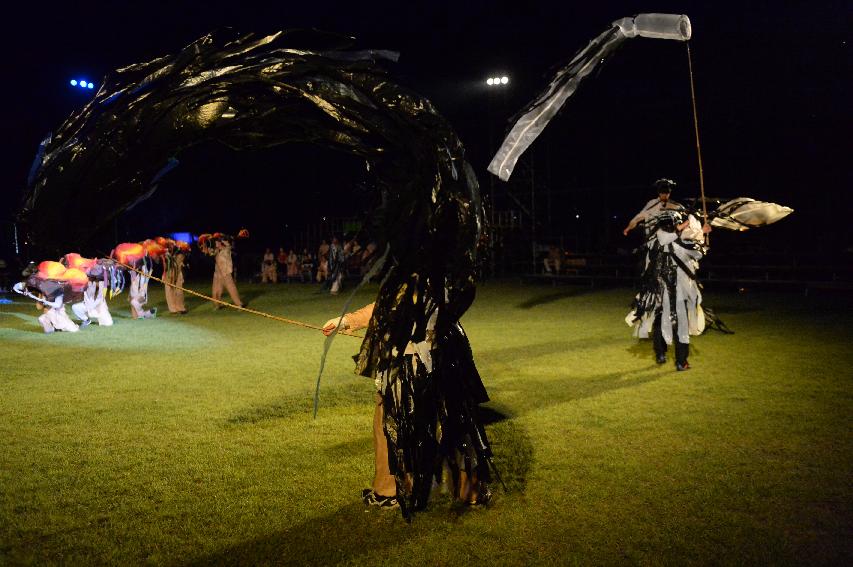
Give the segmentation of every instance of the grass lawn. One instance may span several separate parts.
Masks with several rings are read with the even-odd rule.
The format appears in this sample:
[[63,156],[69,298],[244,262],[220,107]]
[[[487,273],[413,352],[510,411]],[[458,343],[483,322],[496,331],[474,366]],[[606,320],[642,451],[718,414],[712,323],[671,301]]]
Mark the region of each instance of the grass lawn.
[[[0,305],[0,564],[215,564],[482,565],[549,564],[839,564],[853,561],[853,399],[853,297],[706,291],[706,301],[737,334],[709,333],[693,340],[690,372],[655,366],[649,342],[637,343],[623,321],[632,292],[627,289],[595,291],[488,282],[463,320],[492,401],[487,405],[488,429],[507,490],[496,484],[493,504],[482,510],[457,510],[442,493],[409,525],[395,512],[365,511],[358,494],[373,476],[370,431],[372,382],[352,373],[358,340],[340,335],[333,344],[323,379],[319,417],[312,420],[312,395],[324,338],[320,333],[188,299],[189,315],[130,321],[126,293],[111,302],[116,326],[43,335],[31,302]],[[243,285],[240,291],[256,309],[320,325],[342,308],[345,298],[316,294],[313,285]],[[162,288],[152,283],[152,303],[164,309]],[[376,291],[360,291],[353,308],[369,302]]]

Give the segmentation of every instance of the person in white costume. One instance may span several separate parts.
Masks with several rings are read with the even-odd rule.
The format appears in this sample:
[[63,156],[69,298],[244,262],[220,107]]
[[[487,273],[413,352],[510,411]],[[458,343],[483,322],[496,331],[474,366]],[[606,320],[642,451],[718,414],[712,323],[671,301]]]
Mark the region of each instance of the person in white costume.
[[674,344],[676,369],[680,371],[689,369],[689,336],[703,333],[705,320],[701,305],[702,298],[696,275],[699,261],[707,251],[704,245],[704,235],[711,231],[708,224],[702,226],[696,217],[671,210],[665,210],[647,219],[648,238],[645,248],[645,261],[641,290],[635,297],[633,309],[625,319],[627,324],[634,327],[634,335],[639,338],[652,337],[656,362],[662,364],[666,362],[667,346]]
[[103,281],[90,281],[83,293],[83,301],[72,304],[72,310],[77,318],[81,320],[81,326],[86,326],[90,324],[92,319],[97,319],[99,326],[113,326],[113,320],[109,311],[106,300],[106,287]]
[[54,331],[77,332],[79,329],[78,325],[73,322],[68,315],[64,303],[64,295],[60,294],[51,300],[43,301],[47,308],[43,314],[37,318],[46,333],[53,333]]
[[133,319],[148,319],[156,317],[156,307],[148,310],[144,307],[148,300],[148,284],[152,269],[149,263],[142,263],[139,269],[142,274],[132,271],[130,273],[131,284],[129,290],[129,300],[131,307],[131,314]]
[[663,178],[655,181],[654,186],[658,193],[658,197],[647,202],[644,206],[631,220],[623,231],[623,235],[627,236],[638,224],[645,223],[652,217],[664,210],[683,210],[682,205],[670,199],[670,195],[676,184],[670,179]]

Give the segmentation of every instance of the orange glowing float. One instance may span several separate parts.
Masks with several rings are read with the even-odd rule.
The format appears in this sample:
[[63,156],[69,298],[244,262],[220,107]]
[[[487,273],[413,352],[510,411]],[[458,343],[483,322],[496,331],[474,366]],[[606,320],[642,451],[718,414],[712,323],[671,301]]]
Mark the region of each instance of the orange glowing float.
[[144,250],[147,255],[153,258],[158,258],[164,255],[166,251],[165,247],[157,242],[156,240],[148,239],[141,244]]
[[122,264],[131,264],[137,262],[143,258],[145,254],[145,251],[142,245],[138,243],[122,243],[117,245],[113,252],[113,256]]
[[68,268],[77,268],[84,271],[88,271],[90,269],[96,264],[96,260],[82,257],[79,253],[69,253],[65,255],[66,264]]
[[238,238],[249,238],[250,235],[248,229],[244,228],[238,232]]
[[52,261],[43,261],[38,266],[38,276],[43,279],[50,279],[59,280],[66,270],[65,266],[58,262]]
[[71,285],[73,290],[80,291],[87,286],[89,280],[87,274],[82,270],[78,268],[68,268],[64,273],[60,279],[69,282]]

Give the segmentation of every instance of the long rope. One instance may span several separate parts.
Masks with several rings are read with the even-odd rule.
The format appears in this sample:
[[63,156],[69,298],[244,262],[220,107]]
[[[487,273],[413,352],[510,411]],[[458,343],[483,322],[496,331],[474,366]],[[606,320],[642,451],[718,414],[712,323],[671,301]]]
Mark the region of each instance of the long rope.
[[707,206],[705,198],[703,164],[702,160],[697,111],[693,70],[692,59],[689,42],[686,42],[688,61],[690,83],[692,106],[696,147],[697,151],[701,196],[703,213],[703,221],[707,222]]
[[[150,274],[147,274],[129,265],[116,261],[117,264],[136,273],[154,280],[164,285],[169,286],[184,292],[227,307],[241,311],[264,317],[284,323],[311,329],[322,331],[322,327],[309,324],[301,321],[289,319],[241,306],[239,306],[216,299],[198,292],[167,282]],[[364,338],[356,334],[340,330],[337,333],[358,338]]]
[[[324,369],[327,356],[333,340],[340,329],[340,325],[357,291],[379,273],[388,257],[390,252],[390,244],[387,243],[385,251],[381,257],[376,260],[364,276],[359,284],[349,296],[341,312],[336,328],[326,337],[317,378],[314,397],[314,418],[316,419],[319,407],[319,402],[320,382]],[[390,269],[380,285],[380,289],[384,287],[385,280],[391,275]]]

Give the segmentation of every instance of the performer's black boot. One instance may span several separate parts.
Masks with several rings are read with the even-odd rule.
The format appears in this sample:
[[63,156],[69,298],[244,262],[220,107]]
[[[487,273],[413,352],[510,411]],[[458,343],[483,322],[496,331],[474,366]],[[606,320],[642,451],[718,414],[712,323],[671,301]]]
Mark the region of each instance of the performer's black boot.
[[689,344],[680,342],[676,339],[675,345],[676,359],[676,370],[681,371],[687,370],[691,367],[688,362],[689,348]]
[[661,333],[661,316],[659,313],[655,319],[652,330],[653,346],[657,364],[664,364],[666,360],[667,345]]

